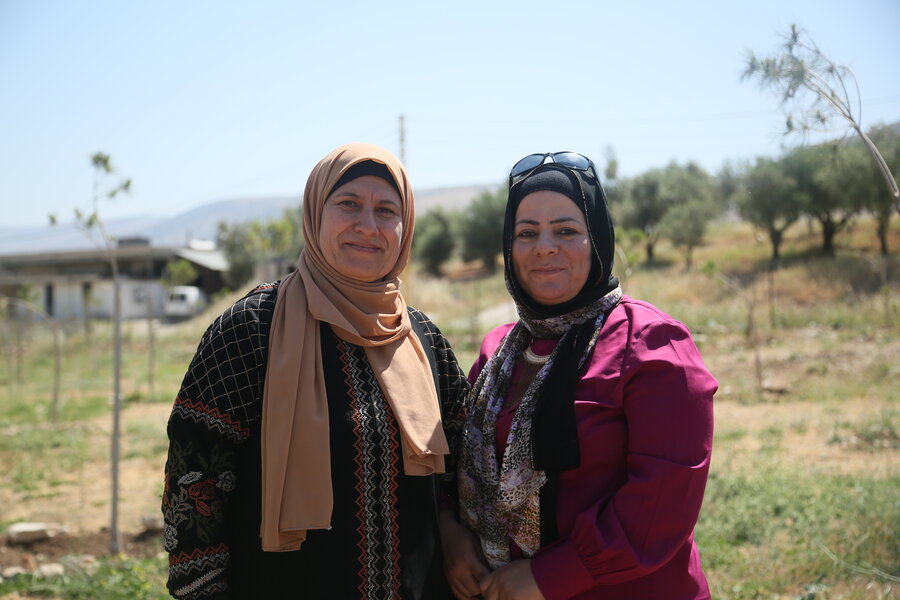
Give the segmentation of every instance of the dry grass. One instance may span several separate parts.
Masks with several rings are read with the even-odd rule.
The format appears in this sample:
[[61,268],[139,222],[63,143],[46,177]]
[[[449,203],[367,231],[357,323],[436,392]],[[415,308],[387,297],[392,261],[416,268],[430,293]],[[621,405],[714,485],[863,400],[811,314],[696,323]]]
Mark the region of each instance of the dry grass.
[[[783,266],[768,277],[768,245],[745,226],[728,222],[715,228],[707,245],[697,250],[694,271],[684,272],[680,257],[662,244],[659,265],[637,265],[623,283],[627,294],[649,301],[691,326],[710,370],[719,378],[713,469],[697,537],[716,598],[813,598],[822,599],[889,598],[898,584],[872,570],[900,576],[900,506],[896,500],[900,477],[900,266],[895,255],[887,263],[890,286],[884,287],[870,222],[857,224],[834,260],[817,255],[818,239],[798,226],[785,242]],[[16,384],[10,359],[0,365],[0,463],[11,466],[0,474],[0,525],[23,519],[65,523],[74,530],[97,531],[108,522],[109,367],[108,333],[100,326],[89,348],[74,330],[66,339],[64,424],[52,427],[45,422],[50,390],[47,337],[35,329],[26,351],[23,382]],[[131,399],[124,413],[122,523],[126,531],[139,531],[141,516],[158,514],[165,449],[164,431],[171,400],[205,326],[240,294],[223,298],[198,320],[158,328],[158,368],[153,398],[147,387],[144,327],[133,323],[127,334],[124,394]],[[464,369],[468,369],[485,329],[512,317],[501,273],[475,281],[450,283],[413,272],[406,277],[408,302],[430,314],[453,343]],[[763,389],[758,388],[753,358],[755,348],[761,358]],[[891,231],[893,248],[900,249],[900,226]],[[750,306],[754,306],[752,335],[748,335]],[[3,357],[12,355],[6,342]]]

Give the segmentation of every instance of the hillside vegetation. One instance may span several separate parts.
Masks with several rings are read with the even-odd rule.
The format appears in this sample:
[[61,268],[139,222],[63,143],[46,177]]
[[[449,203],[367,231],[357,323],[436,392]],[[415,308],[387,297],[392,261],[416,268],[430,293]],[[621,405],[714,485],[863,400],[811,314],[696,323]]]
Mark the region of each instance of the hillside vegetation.
[[[799,225],[785,235],[778,269],[769,270],[771,247],[746,224],[719,222],[710,227],[706,244],[694,250],[693,269],[687,272],[677,250],[660,242],[653,264],[646,263],[640,248],[622,247],[615,267],[627,294],[649,301],[690,326],[710,369],[719,381],[712,471],[696,535],[715,599],[867,599],[896,597],[900,584],[900,259],[879,254],[873,221],[859,221],[838,237],[835,257],[822,255],[820,235]],[[98,323],[88,340],[79,323],[67,324],[63,344],[61,420],[48,422],[53,385],[52,337],[40,323],[3,322],[0,373],[0,463],[8,466],[0,472],[0,528],[24,519],[67,524],[72,541],[99,533],[108,520],[111,345],[109,328]],[[152,391],[146,322],[128,322],[126,332],[122,519],[124,530],[139,534],[142,515],[157,515],[167,443],[165,429],[169,407],[201,334],[214,315],[235,299],[223,298],[203,316],[190,322],[156,325],[156,353]],[[405,277],[407,301],[430,314],[453,343],[464,370],[469,368],[483,333],[512,315],[501,274],[455,282],[428,277],[414,268]],[[164,598],[165,557],[159,553],[103,558],[98,570],[49,580],[30,575],[0,582],[0,599],[28,594],[62,598]],[[895,222],[889,233],[890,248],[900,248],[900,229]]]

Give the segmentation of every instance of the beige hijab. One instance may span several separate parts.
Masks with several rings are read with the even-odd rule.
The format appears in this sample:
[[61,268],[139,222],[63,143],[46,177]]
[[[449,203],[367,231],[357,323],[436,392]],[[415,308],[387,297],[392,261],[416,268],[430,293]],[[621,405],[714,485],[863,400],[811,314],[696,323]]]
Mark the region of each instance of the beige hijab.
[[[441,423],[439,405],[428,359],[416,335],[412,331],[398,276],[408,261],[414,225],[413,196],[403,164],[389,152],[371,144],[353,143],[339,147],[322,159],[311,172],[306,186],[303,205],[303,230],[306,245],[298,260],[297,269],[280,284],[269,338],[268,367],[264,387],[262,421],[262,546],[265,551],[298,550],[309,529],[329,529],[333,503],[330,467],[328,411],[318,324],[328,322],[339,338],[363,347],[383,393],[399,423],[405,474],[422,475],[444,472],[443,456],[449,452]],[[402,233],[400,254],[392,270],[382,281],[366,282],[344,277],[332,268],[323,257],[319,232],[323,207],[335,183],[351,166],[364,161],[383,163],[392,174],[400,192],[402,204]]]

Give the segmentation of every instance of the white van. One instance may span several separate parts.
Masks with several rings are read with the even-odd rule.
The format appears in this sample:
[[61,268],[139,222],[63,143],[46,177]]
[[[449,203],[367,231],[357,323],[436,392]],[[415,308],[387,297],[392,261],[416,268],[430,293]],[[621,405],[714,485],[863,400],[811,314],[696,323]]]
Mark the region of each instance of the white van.
[[206,305],[206,299],[204,293],[197,286],[175,286],[169,289],[164,306],[164,316],[171,319],[190,318],[202,312]]

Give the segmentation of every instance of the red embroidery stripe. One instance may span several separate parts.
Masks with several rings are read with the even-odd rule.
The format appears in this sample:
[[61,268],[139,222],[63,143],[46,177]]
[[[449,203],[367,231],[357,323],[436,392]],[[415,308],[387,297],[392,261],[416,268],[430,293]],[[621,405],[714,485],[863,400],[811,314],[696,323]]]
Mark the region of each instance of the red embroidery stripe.
[[223,542],[216,546],[203,549],[196,549],[190,554],[183,552],[177,555],[170,555],[168,564],[173,565],[196,559],[205,557],[211,555],[228,553],[228,546]]
[[400,561],[399,538],[399,514],[397,508],[397,483],[399,472],[399,468],[396,458],[398,454],[398,424],[392,412],[387,408],[389,449],[390,473],[390,505],[391,521],[390,526],[394,543],[391,549],[392,561],[391,569],[394,575],[392,583],[392,589],[396,598],[400,598],[400,590],[399,567]]
[[177,397],[175,403],[176,405],[180,405],[188,409],[195,410],[207,414],[217,420],[227,425],[232,429],[236,431],[243,437],[249,437],[250,431],[248,427],[242,425],[240,421],[236,420],[229,415],[221,412],[217,408],[209,406],[198,401],[193,401],[187,398]]

